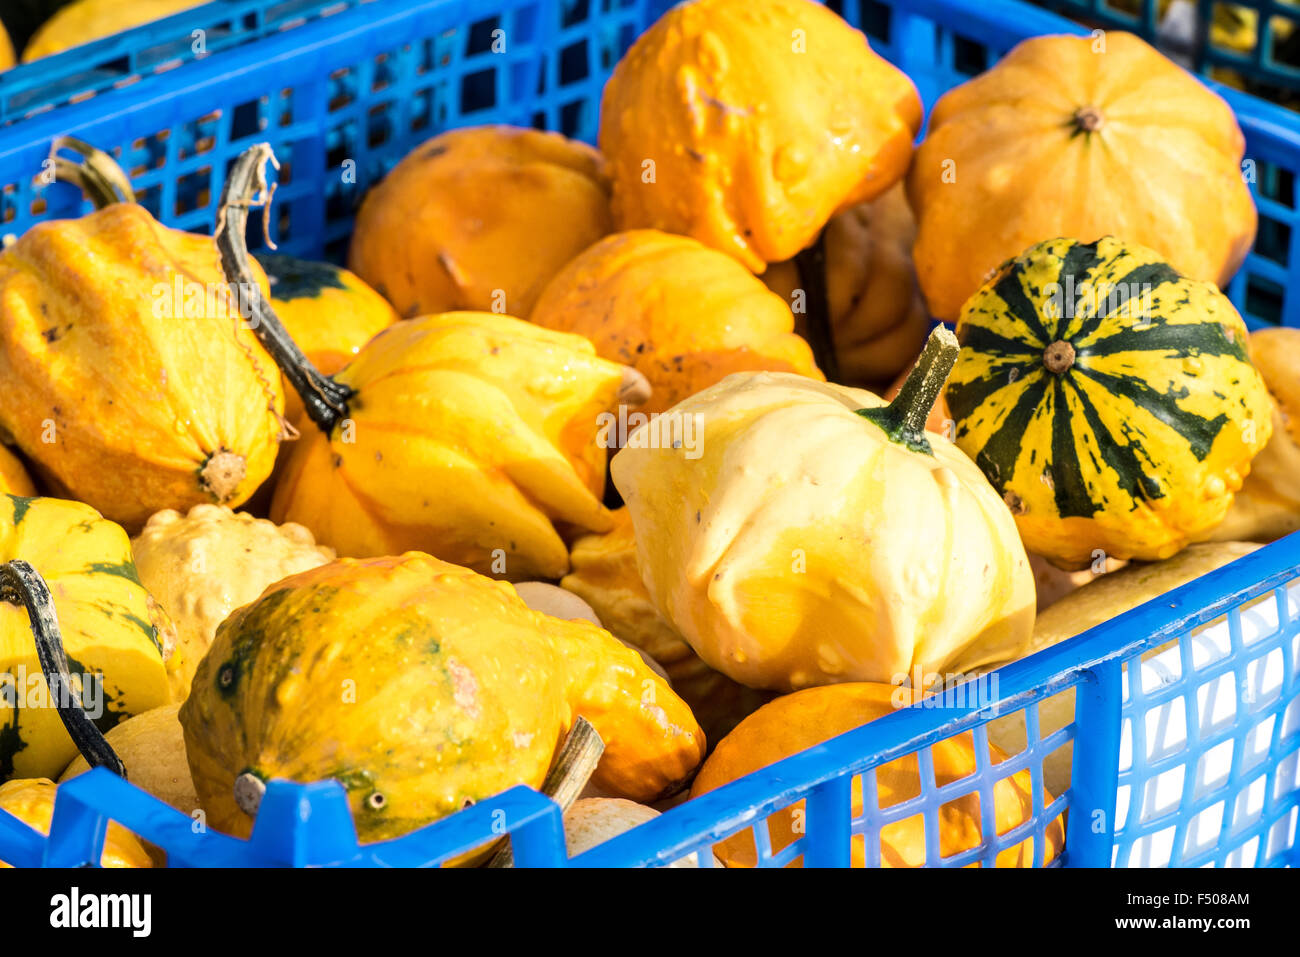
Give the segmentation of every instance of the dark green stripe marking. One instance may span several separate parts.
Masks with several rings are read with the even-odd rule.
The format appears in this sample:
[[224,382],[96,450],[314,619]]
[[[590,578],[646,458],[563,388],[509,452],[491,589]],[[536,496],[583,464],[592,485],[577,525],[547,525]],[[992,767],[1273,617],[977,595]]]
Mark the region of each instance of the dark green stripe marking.
[[995,284],[994,291],[1004,302],[1009,313],[1014,317],[1024,322],[1032,335],[1037,337],[1039,349],[1045,348],[1050,339],[1037,310],[1019,281],[1025,270],[1025,264],[1018,259],[1011,268]]
[[976,457],[976,462],[1000,494],[1004,492],[1006,483],[1011,479],[1021,448],[1025,432],[1033,416],[1046,394],[1048,377],[1044,373],[1031,383],[1027,383],[1019,399],[1006,415],[1001,425]]
[[[1144,287],[1149,286],[1153,294],[1158,287],[1168,283],[1181,281],[1182,277],[1165,263],[1153,263],[1136,267],[1112,284],[1105,299],[1098,303],[1104,307],[1085,321],[1071,339],[1077,351],[1081,343],[1085,345],[1106,318],[1125,306],[1137,292],[1139,299]],[[1094,289],[1094,295],[1100,291]],[[1113,302],[1110,294],[1114,294]]]
[[329,264],[299,259],[290,256],[271,254],[259,254],[256,258],[272,281],[271,290],[273,298],[284,301],[297,299],[318,297],[324,288],[347,290],[346,285],[342,281],[339,269]]
[[1079,373],[1091,379],[1112,393],[1129,399],[1179,434],[1188,444],[1190,450],[1199,461],[1203,461],[1209,453],[1217,436],[1229,420],[1223,412],[1211,420],[1181,408],[1177,396],[1155,390],[1143,379],[1130,375],[1116,376],[1102,373],[1086,367],[1076,367]]
[[[1153,500],[1164,496],[1164,490],[1155,482],[1147,476],[1139,455],[1150,460],[1140,442],[1131,439],[1126,443],[1119,443],[1105,426],[1095,407],[1077,383],[1072,383],[1086,423],[1108,468],[1116,473],[1118,486],[1135,502],[1142,499]],[[1072,512],[1068,514],[1088,517],[1104,508],[1106,504],[1104,500],[1087,512]],[[1058,484],[1058,507],[1060,507],[1060,497]],[[1066,517],[1067,513],[1062,509],[1061,516]]]
[[87,573],[115,575],[122,577],[133,583],[143,587],[134,564],[130,560],[117,563],[98,562],[88,564],[85,569]]
[[12,504],[12,524],[16,527],[23,521],[36,498],[11,495],[9,497]]
[[1099,510],[1082,478],[1073,429],[1072,416],[1067,403],[1064,380],[1056,376],[1054,383],[1054,404],[1051,434],[1051,472],[1056,506],[1061,517],[1091,517]]
[[983,353],[992,353],[998,357],[1023,357],[1034,362],[1040,361],[1043,347],[1036,347],[1022,340],[1009,338],[1002,335],[985,326],[976,324],[963,324],[958,334],[959,346]]
[[1189,357],[1202,355],[1230,356],[1244,362],[1249,362],[1243,342],[1228,339],[1222,324],[1212,321],[1189,324],[1171,324],[1159,320],[1147,329],[1128,328],[1075,350],[1079,356],[1100,356],[1131,351],[1167,351],[1174,357]]

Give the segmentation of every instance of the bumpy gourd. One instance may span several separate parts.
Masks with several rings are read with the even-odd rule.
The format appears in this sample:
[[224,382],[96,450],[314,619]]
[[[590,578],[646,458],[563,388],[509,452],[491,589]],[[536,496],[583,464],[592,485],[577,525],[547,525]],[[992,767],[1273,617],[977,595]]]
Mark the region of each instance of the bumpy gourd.
[[[907,370],[925,342],[931,324],[912,265],[911,252],[916,226],[900,182],[872,202],[859,204],[831,219],[825,231],[826,281],[833,338],[842,383],[875,389]],[[804,334],[808,315],[807,293],[796,261],[773,263],[763,275],[763,282],[794,309],[797,330]]]
[[[271,303],[289,334],[315,366],[324,374],[332,374],[343,368],[372,337],[399,320],[398,315],[387,301],[353,273],[329,263],[303,260],[277,254],[260,254],[255,258],[268,277]],[[302,403],[292,389],[286,389],[285,418],[296,423],[302,415]]]
[[1300,329],[1281,327],[1257,330],[1250,335],[1250,355],[1274,401],[1271,436],[1263,449],[1255,459],[1223,522],[1199,537],[1214,541],[1246,540],[1267,542],[1300,530]]
[[[40,222],[0,255],[0,424],[54,491],[85,502],[130,530],[138,529],[153,511],[210,502],[238,505],[271,473],[279,441],[284,398],[276,368],[242,320],[239,303],[228,293],[211,238],[165,228],[138,204],[118,203],[76,220]],[[265,277],[256,269],[248,280],[265,288]]]
[[445,132],[415,149],[366,195],[358,214],[349,254],[349,267],[386,297],[403,317],[461,310],[527,315],[546,282],[572,257],[610,231],[609,186],[599,154],[589,146],[556,134],[506,126],[483,126]]
[[[336,377],[323,376],[293,342],[264,298],[252,303],[256,331],[301,399],[312,424],[296,443],[275,490],[270,517],[306,525],[322,544],[361,558],[423,548],[445,559],[515,580],[559,578],[567,570],[568,554],[556,524],[591,530],[609,528],[609,514],[601,502],[606,454],[598,439],[599,417],[646,384],[636,371],[599,358],[590,342],[579,336],[553,332],[504,315],[450,312],[399,323],[378,334]],[[234,165],[222,196],[219,246],[230,282],[249,286],[244,230],[249,207],[266,201],[265,164],[272,159],[270,147],[262,143],[247,150]]]
[[963,308],[957,334],[964,347],[945,390],[959,447],[974,459],[1011,508],[1025,546],[1068,569],[1090,565],[1097,551],[1118,559],[1157,560],[1171,556],[1197,534],[1221,522],[1254,457],[1269,439],[1271,403],[1263,382],[1246,354],[1247,328],[1229,300],[1212,283],[1187,280],[1150,249],[1110,237],[1091,244],[1064,239],[1042,242],[1004,264]]
[[1241,167],[1245,140],[1228,105],[1191,75],[1132,34],[1108,30],[1102,36],[1042,36],[1022,42],[987,72],[943,95],[931,112],[927,137],[919,149],[907,180],[910,203],[917,214],[916,267],[929,308],[938,319],[955,320],[966,301],[1002,262],[1051,236],[1072,236],[1088,242],[1109,234],[1151,248],[1182,275],[1226,286],[1253,243],[1258,217]]
[[156,513],[131,543],[140,580],[176,624],[178,638],[173,661],[168,661],[172,700],[179,703],[187,697],[195,670],[214,638],[219,624],[236,608],[255,600],[266,587],[285,577],[326,563],[336,558],[334,550],[316,544],[309,530],[297,524],[281,525],[221,506],[199,505],[183,516],[172,509]]
[[[776,699],[750,716],[717,746],[694,781],[692,799],[736,779],[920,700],[919,694],[897,687],[871,683],[852,683],[805,690]],[[978,846],[984,839],[980,797],[972,783],[970,792],[947,801],[938,813],[939,853],[945,858]],[[940,863],[927,858],[926,829],[934,825],[918,814],[889,824],[880,829],[879,864],[885,867],[916,867]],[[1000,779],[991,787],[996,834],[1004,834],[1033,817],[1033,786],[1028,769]],[[973,735],[968,732],[939,741],[929,749],[935,785],[942,788],[976,773],[978,768]],[[917,754],[912,754],[880,766],[875,773],[879,808],[887,808],[919,796],[923,787]],[[1033,836],[997,854],[995,867],[1039,867],[1055,859],[1064,845],[1063,822],[1058,818],[1046,827],[1044,846],[1036,846]],[[767,817],[772,853],[778,853],[803,833],[804,800]],[[729,867],[753,867],[758,860],[752,832],[747,829],[714,846],[715,854]],[[866,867],[867,851],[864,835],[851,838],[851,866]],[[851,786],[853,817],[863,815],[862,789],[857,781]],[[990,758],[995,765],[1008,756],[990,745]],[[1053,800],[1052,793],[1043,793],[1044,808]],[[788,866],[803,866],[801,856]]]
[[28,62],[64,51],[183,11],[201,5],[205,0],[130,0],[129,4],[118,0],[77,0],[59,9],[37,30],[23,51],[23,62]]
[[[192,781],[186,755],[182,729],[178,719],[179,701],[127,718],[109,730],[104,738],[128,769],[130,783],[189,816],[200,808]],[[60,784],[90,770],[90,766],[85,757],[78,755],[58,778]]]
[[[0,783],[0,810],[15,816],[34,829],[48,835],[52,823],[56,790],[56,783],[46,778],[23,778]],[[99,866],[109,868],[152,868],[153,861],[138,837],[117,823],[109,821]],[[14,866],[0,859],[0,869]]]
[[[84,504],[49,498],[26,498],[0,494],[0,563],[27,561],[49,586],[72,673],[82,676],[100,672],[100,696],[83,692],[83,699],[97,727],[106,732],[121,719],[168,703],[168,688],[160,626],[166,627],[166,618],[141,585],[132,561],[129,541],[124,531]],[[8,594],[0,606],[0,673],[8,673],[0,687],[0,779],[58,776],[78,752],[54,707],[49,706],[50,694],[36,651],[28,612]]]
[[879,195],[905,174],[922,116],[921,102],[908,77],[871,51],[864,35],[828,9],[807,0],[698,0],[676,5],[636,41],[612,73],[601,102],[600,142],[613,179],[613,212],[617,229],[651,228],[688,235],[741,260],[751,271],[762,272],[767,263],[788,259],[811,244],[827,221],[837,212]]
[[703,757],[705,741],[688,708],[636,653],[588,621],[565,621],[529,610],[510,586],[416,552],[399,557],[338,561],[273,584],[257,601],[238,610],[223,624],[180,712],[194,784],[212,827],[247,835],[253,822],[236,801],[234,786],[241,775],[309,781],[334,776],[347,788],[360,840],[368,842],[397,836],[517,784],[540,786],[559,744],[578,715],[589,719],[607,745],[594,778],[598,785],[630,799],[649,801],[677,789]]
[[634,439],[611,460],[612,476],[632,515],[641,576],[657,609],[710,666],[751,687],[790,690],[824,683],[901,680],[919,667],[924,675],[960,672],[1019,651],[1028,642],[1034,614],[1033,578],[1011,515],[973,463],[945,438],[923,430],[925,417],[957,350],[951,334],[939,329],[896,402],[888,406],[872,393],[778,373],[737,374],[677,405],[663,419],[692,415],[705,438],[698,460],[662,441]]
[[789,371],[822,379],[808,345],[793,332],[793,319],[787,306],[735,260],[687,237],[650,230],[637,230],[608,236],[576,257],[547,285],[529,319],[546,328],[583,335],[593,342],[600,356],[635,367],[651,383],[651,399],[639,411],[646,413],[662,411],[730,374],[742,370]]
[[590,605],[602,625],[621,640],[641,650],[663,666],[675,692],[686,701],[711,742],[721,740],[739,721],[770,699],[771,694],[750,689],[705,664],[686,641],[657,611],[637,570],[635,537],[629,510],[623,507],[613,512],[614,526],[609,532],[582,536],[573,543],[570,556],[572,571],[562,579],[561,585]]

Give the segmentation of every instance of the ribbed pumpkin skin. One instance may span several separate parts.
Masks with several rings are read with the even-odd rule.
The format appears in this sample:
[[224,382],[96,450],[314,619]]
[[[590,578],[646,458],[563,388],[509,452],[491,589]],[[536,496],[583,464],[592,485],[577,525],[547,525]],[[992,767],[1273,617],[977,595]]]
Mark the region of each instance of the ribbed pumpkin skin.
[[34,35],[23,52],[23,62],[28,62],[60,52],[201,5],[205,0],[77,0],[57,11]]
[[[123,717],[167,704],[169,697],[159,626],[165,619],[138,580],[125,532],[84,504],[49,498],[22,498],[0,494],[0,563],[20,559],[30,563],[49,585],[71,671],[78,675],[96,671],[103,672],[103,715],[95,721],[105,732]],[[57,777],[77,753],[54,707],[11,707],[7,695],[0,693],[0,781],[12,777]],[[29,693],[38,680],[43,702],[49,699],[25,608],[0,603],[0,673],[7,672],[16,679],[8,684],[23,701],[32,702]],[[26,685],[14,684],[25,673]]]
[[921,102],[910,79],[870,49],[865,37],[836,14],[808,0],[697,0],[675,6],[637,40],[611,75],[602,98],[599,140],[613,179],[613,214],[618,230],[650,228],[691,236],[742,261],[751,271],[762,272],[767,263],[788,259],[810,244],[833,214],[881,193],[905,174],[922,116]]
[[418,553],[362,561],[346,559],[282,580],[224,622],[180,713],[194,784],[213,827],[236,834],[248,835],[252,822],[232,800],[235,777],[249,768],[263,776],[308,781],[334,776],[346,786],[361,842],[393,838],[520,783],[540,787],[556,749],[578,714],[593,722],[606,744],[595,783],[633,800],[652,800],[678,785],[703,757],[704,740],[688,709],[636,653],[588,621],[564,621],[529,610],[511,586]]
[[[55,782],[45,778],[26,778],[0,783],[0,809],[19,818],[31,827],[47,835],[52,823],[56,790]],[[150,868],[154,866],[150,856],[138,837],[117,823],[109,821],[100,862],[102,868]],[[0,868],[9,868],[13,866],[0,860]]]
[[220,506],[199,505],[185,515],[169,509],[155,514],[131,544],[140,579],[177,627],[177,643],[168,665],[173,701],[180,702],[187,697],[195,671],[212,642],[220,623],[235,609],[256,599],[266,587],[285,577],[334,560],[334,550],[316,545],[311,532],[299,525],[280,525]]
[[[1225,285],[1252,247],[1258,216],[1241,168],[1245,140],[1227,103],[1182,69],[1132,34],[1107,30],[1103,37],[1046,36],[1025,40],[985,73],[945,94],[932,109],[927,137],[918,150],[906,184],[918,224],[915,264],[930,311],[940,320],[955,321],[963,305],[1000,263],[1050,236],[1072,236],[1088,242],[1109,234],[1152,248],[1184,276]],[[1073,117],[1089,106],[1100,112],[1100,128],[1082,133]]]
[[404,318],[464,309],[527,316],[543,286],[569,259],[610,231],[609,186],[600,155],[589,146],[557,134],[507,126],[482,126],[444,132],[411,152],[366,196],[359,211],[349,252],[348,267],[387,298]]
[[[80,219],[38,223],[0,256],[0,424],[55,489],[85,503],[134,532],[154,511],[211,502],[238,505],[272,472],[284,403],[279,371],[238,314],[238,305],[209,293],[203,303],[194,297],[195,318],[175,315],[175,281],[182,281],[181,308],[191,281],[210,291],[227,289],[212,239],[165,228],[136,204],[116,204]],[[243,479],[214,489],[201,474],[212,455],[225,451],[243,458]]]
[[675,406],[669,417],[694,416],[703,439],[696,459],[667,442],[630,442],[611,460],[611,474],[634,524],[638,569],[657,610],[709,666],[750,687],[788,692],[813,685],[861,681],[889,682],[920,667],[925,674],[962,672],[1019,652],[1029,641],[1034,611],[1034,581],[1011,516],[974,463],[943,437],[928,433],[932,456],[891,441],[882,428],[855,413],[886,404],[872,393],[783,373],[739,373]]
[[[946,398],[956,424],[956,444],[973,458],[1012,509],[1025,546],[1068,569],[1090,564],[1097,548],[1117,559],[1159,560],[1173,555],[1196,534],[1222,520],[1254,457],[1269,439],[1271,403],[1261,378],[1246,356],[1247,329],[1231,303],[1212,284],[1184,279],[1151,250],[1108,237],[1090,245],[1060,238],[1039,244],[1007,264],[965,305],[957,330],[963,349],[948,381]],[[1078,289],[1087,281],[1096,292],[1077,312],[1053,303],[1052,285]],[[1069,342],[1076,356],[1061,374],[1048,370],[1045,350],[1056,342]],[[1109,291],[1148,290],[1127,301]]]
[[271,515],[273,521],[301,523],[341,555],[368,557],[421,549],[480,571],[519,580],[561,577],[568,568],[568,551],[552,522],[566,522],[588,530],[608,529],[610,518],[601,501],[606,451],[596,443],[597,415],[615,407],[623,367],[597,357],[589,341],[504,316],[473,313],[447,313],[398,323],[374,338],[336,379],[356,389],[349,419],[338,424],[329,437],[306,421],[276,488]]
[[[905,689],[876,683],[851,683],[804,690],[778,698],[750,716],[719,744],[698,774],[692,788],[692,799],[743,776],[887,714],[918,699]],[[981,844],[982,824],[979,794],[971,793],[944,804],[938,816],[940,855],[948,857]],[[917,815],[884,826],[881,830],[880,864],[885,867],[918,867],[939,862],[927,859],[925,830],[934,824]],[[993,788],[995,831],[1001,835],[1033,817],[1032,784],[1028,769],[997,781]],[[942,788],[978,771],[973,735],[969,732],[937,742],[930,750],[935,784]],[[921,775],[916,754],[884,764],[876,772],[878,804],[884,809],[921,795]],[[1053,861],[1064,845],[1063,823],[1059,818],[1045,829],[1046,859],[1031,837],[997,854],[995,867],[1029,867]],[[772,852],[776,854],[807,831],[796,827],[796,812],[803,821],[804,800],[767,816]],[[752,832],[747,829],[714,846],[714,852],[728,867],[754,867],[758,860]],[[865,838],[856,835],[851,842],[851,866],[866,867]],[[862,790],[856,781],[851,788],[853,817],[863,814]],[[990,757],[995,764],[1005,760],[1006,755],[990,745]],[[1043,807],[1054,799],[1045,792]],[[789,865],[801,868],[802,856]]]
[[636,367],[651,383],[651,398],[637,410],[646,414],[662,411],[732,373],[747,370],[786,371],[821,379],[808,345],[794,333],[790,309],[735,260],[692,239],[652,230],[636,230],[608,236],[576,257],[547,285],[529,319],[539,326],[588,337],[602,357]]
[[21,461],[13,453],[3,446],[0,446],[0,492],[25,497],[33,497],[37,494],[35,487]]

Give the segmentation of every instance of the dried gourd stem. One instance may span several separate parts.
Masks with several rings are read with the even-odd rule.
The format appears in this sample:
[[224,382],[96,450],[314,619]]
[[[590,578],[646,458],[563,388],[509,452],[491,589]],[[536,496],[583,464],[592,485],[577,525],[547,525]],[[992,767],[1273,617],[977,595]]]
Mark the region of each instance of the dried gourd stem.
[[118,755],[84,710],[79,692],[71,681],[68,662],[50,592],[44,580],[29,563],[21,560],[14,560],[0,565],[0,602],[25,606],[27,611],[39,660],[46,677],[49,693],[61,720],[78,749],[91,767],[105,767],[122,777],[126,778],[126,769]]
[[[544,781],[541,790],[559,806],[562,813],[568,809],[581,793],[595,770],[603,753],[604,743],[596,729],[584,717],[578,717],[566,738],[565,742]],[[501,848],[485,865],[490,868],[513,867],[513,850],[508,838]]]
[[946,327],[937,326],[932,332],[920,357],[893,401],[886,406],[856,410],[857,414],[873,422],[885,431],[890,440],[917,452],[933,454],[925,429],[927,419],[960,351],[956,337]]
[[1104,117],[1099,108],[1090,105],[1078,108],[1071,119],[1077,133],[1082,133],[1086,134],[1096,132],[1101,129],[1104,124]]
[[[61,136],[54,139],[51,146],[50,159],[56,181],[66,182],[78,187],[98,210],[115,203],[136,203],[136,197],[129,178],[110,155],[74,137]],[[82,156],[81,162],[74,162],[58,155],[61,150],[69,150]]]
[[267,185],[265,165],[276,161],[269,145],[261,142],[244,151],[232,166],[222,192],[214,237],[220,253],[223,272],[230,287],[241,291],[243,300],[249,307],[248,322],[258,339],[302,400],[308,417],[328,435],[335,425],[349,414],[348,401],[354,393],[352,389],[320,373],[290,337],[257,283],[249,261],[245,232],[250,206],[265,206],[273,192]]
[[825,230],[823,229],[813,244],[796,255],[795,262],[805,296],[806,316],[806,335],[814,356],[814,360],[829,382],[839,382],[838,358],[834,346],[830,314],[825,246]]

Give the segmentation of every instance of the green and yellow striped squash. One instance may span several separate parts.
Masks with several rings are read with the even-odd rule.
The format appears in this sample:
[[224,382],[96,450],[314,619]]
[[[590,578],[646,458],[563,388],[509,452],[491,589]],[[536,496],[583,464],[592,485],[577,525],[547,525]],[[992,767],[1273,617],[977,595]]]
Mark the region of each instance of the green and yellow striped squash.
[[[107,731],[123,718],[169,703],[169,690],[163,651],[170,622],[139,581],[126,532],[86,504],[51,498],[29,498],[0,493],[0,564],[19,559],[27,562],[47,581],[73,677],[98,673],[100,694],[83,693],[83,703],[101,731]],[[57,778],[78,753],[50,699],[24,606],[0,601],[0,783],[11,778]]]
[[1095,559],[1098,550],[1115,559],[1161,560],[1175,554],[1197,533],[1222,521],[1252,461],[1270,437],[1272,404],[1261,377],[1248,358],[1246,326],[1230,302],[1212,283],[1184,279],[1150,249],[1109,237],[1093,243],[1054,238],[1003,264],[963,308],[957,330],[962,349],[945,392],[956,427],[956,443],[977,463],[1013,511],[1025,546],[1065,568],[1082,567]]

